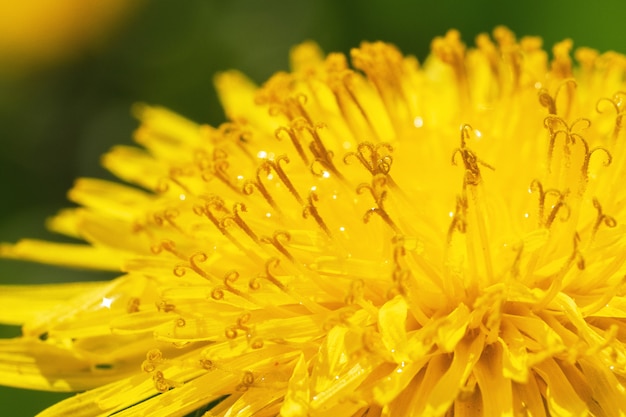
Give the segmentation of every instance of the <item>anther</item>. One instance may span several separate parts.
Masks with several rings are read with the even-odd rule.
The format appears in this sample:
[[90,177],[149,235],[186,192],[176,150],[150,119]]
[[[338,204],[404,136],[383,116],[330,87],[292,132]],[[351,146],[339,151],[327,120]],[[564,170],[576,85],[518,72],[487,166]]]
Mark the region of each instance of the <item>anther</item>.
[[[564,152],[568,159],[571,153],[570,146],[576,144],[576,141],[580,141],[584,148],[585,161],[581,169],[583,175],[586,180],[587,176],[587,168],[590,155],[588,144],[580,132],[591,126],[591,121],[586,118],[580,118],[568,125],[563,119],[557,116],[547,116],[544,120],[544,126],[550,131],[550,142],[548,152],[548,169],[551,169],[553,153],[557,136],[560,134],[565,135]],[[608,153],[604,148],[597,148],[602,149]],[[565,163],[569,164],[569,160]]]
[[466,145],[466,141],[469,137],[470,133],[473,129],[468,123],[461,126],[461,134],[460,147],[454,150],[451,161],[453,165],[457,165],[456,160],[456,155],[459,154],[463,163],[465,169],[464,186],[471,185],[478,185],[481,180],[481,176],[479,164],[494,171],[494,167],[479,159],[477,157]]
[[180,232],[184,233],[180,227],[176,223],[174,220],[180,215],[179,211],[175,209],[167,209],[163,211],[153,214],[154,223],[158,226],[162,226],[168,224]]
[[244,221],[240,216],[240,212],[247,212],[246,204],[240,203],[235,203],[233,207],[233,214],[224,217],[220,222],[221,227],[226,228],[227,223],[232,222],[234,223],[255,242],[258,243],[258,238],[254,232]]
[[468,204],[466,196],[461,196],[457,195],[456,200],[456,206],[454,214],[450,225],[448,229],[447,241],[450,242],[452,238],[452,234],[456,231],[460,233],[465,234],[467,229],[466,212],[467,214]]
[[565,119],[569,113],[571,106],[573,90],[577,87],[576,81],[570,78],[562,81],[557,87],[554,96],[550,95],[547,89],[541,88],[538,93],[539,101],[542,106],[548,109],[548,113],[553,116],[557,116],[557,100],[560,92],[563,86],[567,86],[567,89],[570,94],[570,98],[568,102],[568,106],[566,110],[563,115]]
[[334,155],[332,151],[328,150],[325,146],[318,132],[318,130],[325,126],[321,124],[314,125],[301,119],[293,126],[298,130],[307,132],[313,140],[309,145],[309,149],[314,157],[314,161],[310,166],[310,170],[313,175],[319,176],[323,176],[324,171],[331,172],[339,179],[343,179],[343,177],[333,164],[332,159]]
[[[549,227],[553,220],[556,213],[555,209],[558,210],[561,206],[557,207],[558,203],[564,204],[564,200],[567,193],[561,193],[559,190],[553,189],[544,190],[541,182],[535,179],[531,182],[530,187],[530,191],[536,191],[539,193],[538,202],[539,209],[538,212],[538,217],[539,225]],[[544,221],[544,213],[546,201],[546,197],[551,194],[557,198],[557,204],[553,205],[550,214],[549,218],[552,217],[551,220]],[[568,212],[569,214],[569,208],[567,208]]]
[[382,143],[375,145],[368,142],[361,142],[357,148],[357,152],[350,152],[345,155],[343,159],[345,164],[349,164],[349,158],[353,157],[357,159],[372,175],[383,174],[387,175],[390,171],[393,160],[390,154],[393,152],[393,147],[387,143]]
[[186,194],[192,194],[190,189],[181,182],[177,177],[182,176],[192,176],[194,173],[190,170],[185,171],[182,168],[172,167],[167,177],[161,179],[157,185],[156,192],[159,193],[163,193],[168,192],[170,188],[169,183],[173,183],[179,187]]
[[597,216],[596,221],[593,226],[592,235],[595,235],[600,226],[604,223],[607,227],[612,228],[616,227],[617,223],[616,219],[611,216],[604,214],[601,206],[598,200],[594,196],[593,201],[593,205],[597,211]]
[[254,160],[254,156],[250,153],[249,148],[245,145],[252,140],[252,132],[248,130],[244,130],[240,124],[226,122],[219,126],[217,133],[217,137],[213,139],[213,143],[224,140],[225,139],[234,144],[245,154],[252,160]]
[[308,198],[308,203],[303,209],[303,217],[307,218],[311,215],[315,220],[320,228],[330,237],[333,237],[330,231],[321,217],[315,205],[315,203],[319,201],[319,197],[315,191],[310,191]]
[[465,67],[465,53],[466,49],[464,44],[460,41],[460,33],[456,30],[449,30],[444,37],[436,37],[431,43],[431,49],[434,55],[438,57],[442,61],[450,65],[454,71],[459,87],[458,91],[462,94],[461,98],[463,102],[469,101],[469,92],[467,82],[467,75]]
[[263,164],[257,168],[256,179],[255,181],[249,180],[245,182],[243,186],[242,191],[245,195],[249,195],[253,194],[255,188],[260,192],[263,197],[267,202],[274,210],[279,211],[279,209],[274,200],[267,190],[265,186],[261,180],[261,171],[266,171],[266,166]]
[[166,379],[161,371],[157,371],[153,376],[153,380],[156,388],[160,393],[167,392],[170,388],[181,385],[173,381]]
[[256,176],[257,176],[256,182],[248,182],[248,187],[244,186],[244,193],[248,195],[252,193],[252,185],[256,186],[268,202],[275,210],[280,211],[279,207],[276,204],[261,181],[261,171],[266,176],[270,174],[272,170],[276,173],[278,177],[297,201],[299,204],[303,204],[303,201],[293,184],[283,169],[281,162],[289,163],[289,158],[285,155],[280,155],[274,160],[266,160],[258,167]]
[[239,279],[239,273],[234,270],[228,272],[224,275],[223,282],[223,286],[217,287],[213,289],[211,293],[211,297],[215,300],[220,300],[224,298],[224,290],[229,292],[238,296],[243,296],[242,292],[236,288],[232,285]]
[[283,283],[278,280],[272,271],[274,269],[280,264],[280,260],[277,258],[271,258],[266,261],[265,266],[265,274],[264,278],[266,279],[275,285],[280,289],[284,291],[286,289]]
[[251,348],[254,349],[259,349],[263,348],[264,344],[264,340],[258,337],[254,337],[256,338],[252,338],[249,343]]
[[176,308],[176,306],[164,300],[161,300],[155,303],[158,311],[161,311],[167,313],[174,311]]
[[202,277],[206,279],[211,279],[210,275],[200,268],[199,263],[205,262],[209,257],[203,252],[197,252],[189,257],[189,264],[177,264],[173,270],[174,276],[181,277],[185,275],[188,268],[192,270]]
[[228,155],[223,149],[215,148],[213,155],[213,160],[209,164],[207,171],[200,176],[204,181],[209,182],[212,177],[216,178],[231,189],[237,193],[241,193],[235,184],[231,181],[228,173],[229,163],[227,159]]
[[387,183],[386,177],[382,173],[373,178],[372,185],[368,184],[360,184],[356,190],[358,194],[362,194],[364,190],[368,190],[372,196],[375,202],[377,207],[372,208],[365,213],[363,217],[363,222],[368,223],[372,215],[375,214],[379,215],[391,228],[395,233],[399,234],[400,230],[395,224],[385,209],[384,204],[387,194],[387,190],[384,189]]
[[175,249],[176,245],[174,241],[168,239],[164,239],[157,245],[153,245],[151,248],[151,252],[156,255],[164,251],[171,253],[176,256],[183,259],[186,258],[182,254]]
[[285,231],[276,231],[271,238],[264,236],[260,238],[260,242],[270,244],[273,246],[282,254],[288,259],[293,262],[294,258],[286,249],[282,242],[283,240],[289,242],[291,237],[289,233]]
[[206,369],[207,370],[211,370],[215,369],[215,365],[213,361],[209,359],[200,359],[199,361],[202,368]]
[[225,329],[225,337],[228,339],[232,340],[236,338],[237,338],[238,333],[236,328],[234,326],[230,326]]
[[304,163],[305,165],[309,165],[309,160],[293,128],[289,128],[281,126],[275,132],[275,137],[279,140],[281,140],[281,133],[286,133],[289,137],[298,154]]
[[565,201],[565,199],[568,193],[567,191],[563,193],[556,191],[558,199],[554,205],[553,205],[551,210],[544,224],[546,228],[550,228],[555,219],[558,212],[562,209],[566,210],[566,213],[561,217],[561,221],[565,222],[570,218],[571,212],[570,208]]
[[127,308],[126,309],[127,313],[134,313],[139,311],[140,301],[140,299],[136,297],[132,297],[128,300],[127,304]]
[[141,368],[143,372],[150,373],[156,370],[157,366],[163,363],[164,361],[162,353],[159,349],[153,349],[148,351],[146,355],[146,360],[143,361]]
[[254,384],[255,380],[254,374],[250,371],[245,371],[240,382],[236,387],[237,392],[238,391],[246,391]]
[[626,92],[616,92],[613,98],[603,98],[599,99],[596,105],[596,111],[601,114],[605,112],[601,108],[601,103],[609,103],[614,110],[616,115],[615,120],[615,124],[612,136],[613,136],[613,140],[617,138],[622,127],[623,127],[624,117],[626,114],[626,110],[622,108],[624,104],[624,100],[626,97]]

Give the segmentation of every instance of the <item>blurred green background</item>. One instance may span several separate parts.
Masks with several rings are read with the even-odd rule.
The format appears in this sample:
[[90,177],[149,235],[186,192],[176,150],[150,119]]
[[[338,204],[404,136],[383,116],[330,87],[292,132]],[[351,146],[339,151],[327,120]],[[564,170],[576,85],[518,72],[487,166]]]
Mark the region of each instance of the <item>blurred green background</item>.
[[[622,0],[605,0],[597,2],[529,0],[512,2],[492,0],[464,1],[358,1],[218,0],[145,1],[105,38],[93,43],[86,42],[83,48],[65,60],[3,74],[0,60],[0,242],[13,242],[21,237],[52,238],[44,228],[44,219],[66,205],[65,194],[77,176],[111,177],[99,165],[99,156],[115,144],[131,143],[131,134],[136,125],[130,114],[130,106],[137,101],[163,105],[199,122],[217,124],[224,120],[211,82],[214,72],[232,68],[240,69],[260,84],[275,71],[287,69],[289,47],[305,40],[316,40],[325,51],[348,51],[362,40],[383,40],[391,42],[422,60],[427,54],[431,39],[453,27],[461,30],[465,42],[470,46],[478,33],[492,30],[496,25],[505,24],[519,35],[542,35],[546,48],[567,37],[574,39],[576,46],[591,46],[602,51],[611,49],[626,53],[626,36],[623,30],[626,3]],[[66,270],[0,259],[0,283],[28,283],[107,278],[111,275]],[[0,387],[0,416],[30,416],[67,395],[31,392]],[[19,328],[0,327],[0,337],[11,337],[19,334]],[[57,0],[61,2],[87,0]]]

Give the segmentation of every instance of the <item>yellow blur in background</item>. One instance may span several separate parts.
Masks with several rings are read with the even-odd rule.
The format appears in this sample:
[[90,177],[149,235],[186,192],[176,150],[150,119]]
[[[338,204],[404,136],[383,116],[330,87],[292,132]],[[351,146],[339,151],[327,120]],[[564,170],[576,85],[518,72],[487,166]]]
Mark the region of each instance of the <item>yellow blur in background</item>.
[[64,60],[81,53],[86,48],[93,48],[105,42],[109,36],[142,2],[135,0],[42,0],[12,1],[0,2],[0,72],[13,74],[38,68]]

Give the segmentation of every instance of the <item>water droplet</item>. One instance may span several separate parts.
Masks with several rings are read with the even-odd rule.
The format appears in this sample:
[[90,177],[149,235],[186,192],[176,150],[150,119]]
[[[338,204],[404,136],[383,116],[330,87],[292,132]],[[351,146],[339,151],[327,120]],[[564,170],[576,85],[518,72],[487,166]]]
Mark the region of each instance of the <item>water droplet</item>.
[[113,298],[103,297],[102,300],[103,301],[99,304],[103,307],[108,308],[110,309],[113,301]]
[[423,127],[424,122],[422,117],[419,116],[414,119],[413,123],[416,128],[420,128]]

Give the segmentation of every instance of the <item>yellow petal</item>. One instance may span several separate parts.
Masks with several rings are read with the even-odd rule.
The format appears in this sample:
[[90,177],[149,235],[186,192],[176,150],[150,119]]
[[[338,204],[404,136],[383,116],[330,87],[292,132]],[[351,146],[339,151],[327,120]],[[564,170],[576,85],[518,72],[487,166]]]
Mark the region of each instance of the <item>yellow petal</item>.
[[283,404],[280,410],[280,415],[284,417],[297,417],[307,415],[309,407],[310,395],[308,366],[304,357],[304,355],[300,355],[289,381],[288,387]]
[[474,368],[473,373],[475,377],[482,396],[482,417],[514,417],[511,380],[503,375],[501,363],[502,363],[502,350],[496,345],[486,350]]
[[546,392],[546,402],[551,415],[574,417],[584,417],[588,416],[589,411],[586,405],[580,398],[568,379],[554,359],[548,359],[538,364],[534,368],[547,385]]
[[441,416],[451,405],[469,376],[474,366],[479,359],[483,348],[484,336],[479,336],[471,341],[463,341],[458,344],[451,362],[449,368],[439,375],[440,378],[436,381],[429,381],[425,380],[424,384],[434,383],[432,389],[424,400],[423,405],[423,417]]
[[382,340],[385,346],[397,363],[408,360],[408,354],[404,351],[407,343],[406,322],[408,308],[406,302],[403,297],[397,296],[382,306],[379,311],[378,325]]
[[26,260],[54,265],[65,266],[79,268],[105,270],[116,271],[120,271],[123,260],[123,256],[121,252],[114,250],[86,245],[78,244],[72,244],[54,243],[38,240],[24,239],[13,245],[5,244],[0,244],[0,256],[7,258],[14,259]]

